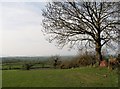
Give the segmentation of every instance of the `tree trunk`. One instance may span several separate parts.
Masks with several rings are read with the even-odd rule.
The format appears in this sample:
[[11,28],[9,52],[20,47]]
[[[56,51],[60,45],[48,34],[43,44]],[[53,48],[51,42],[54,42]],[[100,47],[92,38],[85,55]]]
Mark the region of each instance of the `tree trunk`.
[[96,61],[99,62],[99,65],[101,60],[102,62],[102,58],[101,49],[101,44],[100,43],[96,43]]

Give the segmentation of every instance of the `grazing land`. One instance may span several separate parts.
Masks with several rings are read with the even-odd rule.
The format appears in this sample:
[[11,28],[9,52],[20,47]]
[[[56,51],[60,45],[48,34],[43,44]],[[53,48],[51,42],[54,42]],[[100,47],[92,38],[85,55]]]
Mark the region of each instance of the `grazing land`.
[[3,74],[2,85],[4,87],[117,87],[118,85],[118,75],[116,71],[114,70],[111,71],[106,68],[102,68],[86,67],[79,67],[81,68],[67,69],[46,69],[28,70],[3,70]]

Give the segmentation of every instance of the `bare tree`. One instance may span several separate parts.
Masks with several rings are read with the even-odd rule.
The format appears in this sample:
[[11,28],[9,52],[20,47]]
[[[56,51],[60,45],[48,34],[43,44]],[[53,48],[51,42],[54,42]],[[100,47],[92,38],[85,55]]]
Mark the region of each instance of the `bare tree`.
[[61,64],[60,57],[59,55],[55,55],[57,56],[52,56],[53,64],[54,68],[56,69],[58,65],[60,65]]
[[65,45],[71,45],[72,48],[75,45],[82,47],[81,45],[83,45],[86,47],[91,47],[95,48],[96,54],[96,60],[100,62],[102,60],[102,56],[101,51],[103,46],[106,45],[110,44],[113,41],[117,41],[118,39],[118,33],[119,27],[118,29],[118,24],[120,24],[118,21],[118,14],[120,11],[120,9],[116,7],[119,5],[119,2],[81,2],[77,1],[73,2],[69,2],[65,1],[67,2],[55,2],[49,3],[46,5],[46,9],[44,9],[42,14],[44,18],[43,21],[43,25],[44,29],[42,30],[45,34],[49,35],[49,41],[55,41],[57,42],[59,46],[63,47]]

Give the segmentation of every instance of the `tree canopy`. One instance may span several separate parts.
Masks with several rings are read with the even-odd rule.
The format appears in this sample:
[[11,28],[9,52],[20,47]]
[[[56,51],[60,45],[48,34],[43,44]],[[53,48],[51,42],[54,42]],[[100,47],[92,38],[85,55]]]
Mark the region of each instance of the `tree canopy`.
[[50,42],[55,40],[58,44],[58,45],[63,47],[65,45],[70,44],[71,46],[72,47],[78,45],[76,46],[83,47],[80,45],[84,45],[86,47],[91,47],[95,48],[96,54],[96,59],[100,61],[101,60],[102,60],[101,50],[104,45],[108,45],[113,41],[118,41],[119,32],[119,26],[120,24],[118,20],[120,11],[120,7],[119,9],[118,7],[120,3],[118,2],[78,2],[80,1],[70,2],[66,1],[66,2],[61,1],[57,2],[52,2],[47,4],[46,9],[44,9],[42,14],[44,18],[43,21],[43,25],[44,29],[42,31],[48,35],[49,35],[49,40]]

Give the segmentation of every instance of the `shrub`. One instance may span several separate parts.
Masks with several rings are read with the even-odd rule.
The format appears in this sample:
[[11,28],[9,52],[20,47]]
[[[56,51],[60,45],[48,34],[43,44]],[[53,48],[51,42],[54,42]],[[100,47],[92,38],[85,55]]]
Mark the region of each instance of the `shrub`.
[[88,55],[84,54],[81,54],[83,55],[79,55],[74,58],[73,59],[68,61],[68,60],[62,62],[60,66],[61,70],[62,69],[74,68],[84,66],[92,65],[92,66],[96,63],[95,56],[91,54],[86,54]]
[[96,63],[95,56],[92,54],[81,54],[83,55],[79,55],[75,58],[76,60],[76,65],[80,67],[81,66],[93,65],[92,66]]
[[116,58],[112,56],[109,58],[108,67],[108,68],[113,69],[118,69],[120,66],[120,62],[119,58],[120,56],[119,56]]
[[55,67],[55,69],[59,67],[61,64],[61,57],[57,55],[55,56],[51,56],[49,60],[48,59],[49,64],[53,66],[54,69]]
[[70,63],[70,61],[66,60],[64,62],[63,60],[59,67],[62,69],[68,69],[72,67]]
[[24,63],[26,64],[22,64],[24,65],[22,66],[24,70],[30,70],[33,65],[34,64],[28,63]]

